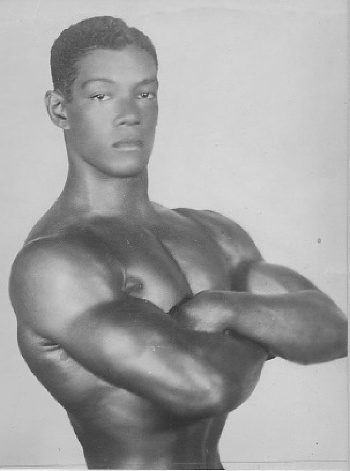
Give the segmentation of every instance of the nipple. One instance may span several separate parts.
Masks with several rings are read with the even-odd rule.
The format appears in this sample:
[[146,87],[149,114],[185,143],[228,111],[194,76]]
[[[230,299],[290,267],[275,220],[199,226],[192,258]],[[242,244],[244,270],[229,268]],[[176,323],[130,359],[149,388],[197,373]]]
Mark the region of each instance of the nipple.
[[139,292],[143,289],[143,284],[141,280],[139,278],[131,276],[128,276],[128,277],[125,284],[125,292],[128,294]]

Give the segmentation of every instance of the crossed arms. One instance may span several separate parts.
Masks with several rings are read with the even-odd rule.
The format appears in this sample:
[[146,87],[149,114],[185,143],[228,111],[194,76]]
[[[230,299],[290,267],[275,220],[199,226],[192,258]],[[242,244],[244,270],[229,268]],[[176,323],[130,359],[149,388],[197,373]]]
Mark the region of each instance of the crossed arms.
[[[114,262],[113,268],[106,265],[103,254],[94,241],[94,252],[80,239],[71,236],[38,240],[26,246],[14,262],[10,284],[10,294],[18,320],[18,324],[61,346],[68,354],[92,373],[118,387],[124,388],[149,400],[172,413],[189,418],[202,418],[220,414],[238,407],[253,391],[268,353],[303,363],[332,360],[346,355],[346,320],[331,300],[294,272],[257,261],[251,264],[246,278],[247,292],[202,292],[178,308],[173,315],[168,315],[152,303],[125,295],[123,289],[125,275],[121,266]],[[240,335],[222,335],[226,331]],[[278,289],[274,285],[280,286],[278,294],[270,294]]]
[[330,298],[313,286],[309,281],[287,268],[262,262],[256,262],[251,266],[247,275],[247,290],[243,292],[223,291],[203,291],[178,309],[174,316],[179,323],[195,330],[210,332],[220,331],[239,335],[260,344],[272,355],[302,364],[308,364],[328,361],[346,356],[347,352],[347,323],[341,311]]

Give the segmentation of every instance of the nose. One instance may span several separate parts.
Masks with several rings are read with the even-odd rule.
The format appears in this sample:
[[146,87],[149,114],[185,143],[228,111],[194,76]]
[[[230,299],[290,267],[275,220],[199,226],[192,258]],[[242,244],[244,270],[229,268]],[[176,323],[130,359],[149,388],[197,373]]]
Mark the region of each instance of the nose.
[[114,124],[117,126],[133,126],[141,124],[141,120],[140,111],[137,105],[133,99],[124,99],[118,101],[116,112],[114,120]]

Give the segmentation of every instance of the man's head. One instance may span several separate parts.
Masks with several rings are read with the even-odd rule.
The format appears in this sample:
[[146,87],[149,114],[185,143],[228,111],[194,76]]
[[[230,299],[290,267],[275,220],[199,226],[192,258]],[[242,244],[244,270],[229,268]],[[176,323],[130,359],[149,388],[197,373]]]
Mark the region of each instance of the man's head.
[[135,28],[130,28],[123,20],[109,16],[99,16],[86,19],[63,30],[52,46],[51,53],[51,71],[54,89],[62,93],[67,101],[71,101],[72,86],[78,74],[79,68],[79,61],[88,53],[96,49],[117,50],[122,50],[128,46],[134,46],[148,52],[154,59],[156,66],[158,66],[157,56],[155,48],[150,39],[139,30]]
[[103,174],[114,177],[124,177],[136,175],[145,170],[153,147],[158,112],[157,95],[157,58],[155,49],[150,40],[137,29],[128,27],[122,20],[106,16],[87,19],[63,31],[52,47],[51,61],[54,90],[46,91],[45,100],[48,113],[54,124],[65,131],[65,138],[69,160],[72,164],[90,172],[94,169]]

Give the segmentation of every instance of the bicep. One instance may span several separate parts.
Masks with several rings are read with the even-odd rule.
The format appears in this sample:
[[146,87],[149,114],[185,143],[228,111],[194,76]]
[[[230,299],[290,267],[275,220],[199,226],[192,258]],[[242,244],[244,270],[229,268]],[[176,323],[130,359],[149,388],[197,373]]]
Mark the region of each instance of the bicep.
[[26,325],[40,335],[53,340],[63,334],[71,323],[83,313],[94,309],[101,304],[122,296],[123,274],[121,268],[112,271],[99,260],[98,256],[84,249],[82,245],[71,241],[67,243],[47,239],[30,245],[20,252],[13,265],[10,278],[10,297],[18,320]]
[[293,270],[279,265],[267,263],[263,261],[258,261],[246,265],[245,269],[241,274],[240,286],[242,291],[246,291],[255,294],[269,295],[290,293],[309,290],[317,290],[316,286],[306,278]]
[[123,291],[124,279],[123,272],[115,263],[113,275],[90,253],[84,252],[81,248],[61,245],[57,247],[41,247],[24,254],[15,262],[10,283],[11,298],[18,320],[41,336],[60,345],[75,359],[95,373],[104,377],[108,376],[108,371],[122,379],[127,362],[128,371],[141,369],[148,343],[153,344],[161,343],[161,338],[170,328],[171,318],[165,319],[164,313],[154,305],[145,301],[127,296]]
[[195,414],[212,403],[211,385],[217,371],[201,360],[191,341],[194,334],[177,328],[175,322],[160,309],[148,301],[127,296],[123,291],[123,272],[109,273],[89,254],[79,252],[79,248],[65,250],[61,245],[58,250],[43,248],[22,254],[14,264],[10,285],[11,298],[19,322],[25,324],[37,334],[60,345],[69,355],[92,373],[118,387],[123,388],[164,405],[175,412],[186,410]]
[[202,221],[211,227],[216,239],[229,261],[232,271],[232,287],[234,291],[244,291],[259,294],[282,294],[299,291],[317,289],[309,280],[291,269],[275,264],[271,264],[264,261],[251,236],[238,224],[216,213],[206,211],[202,213]]

